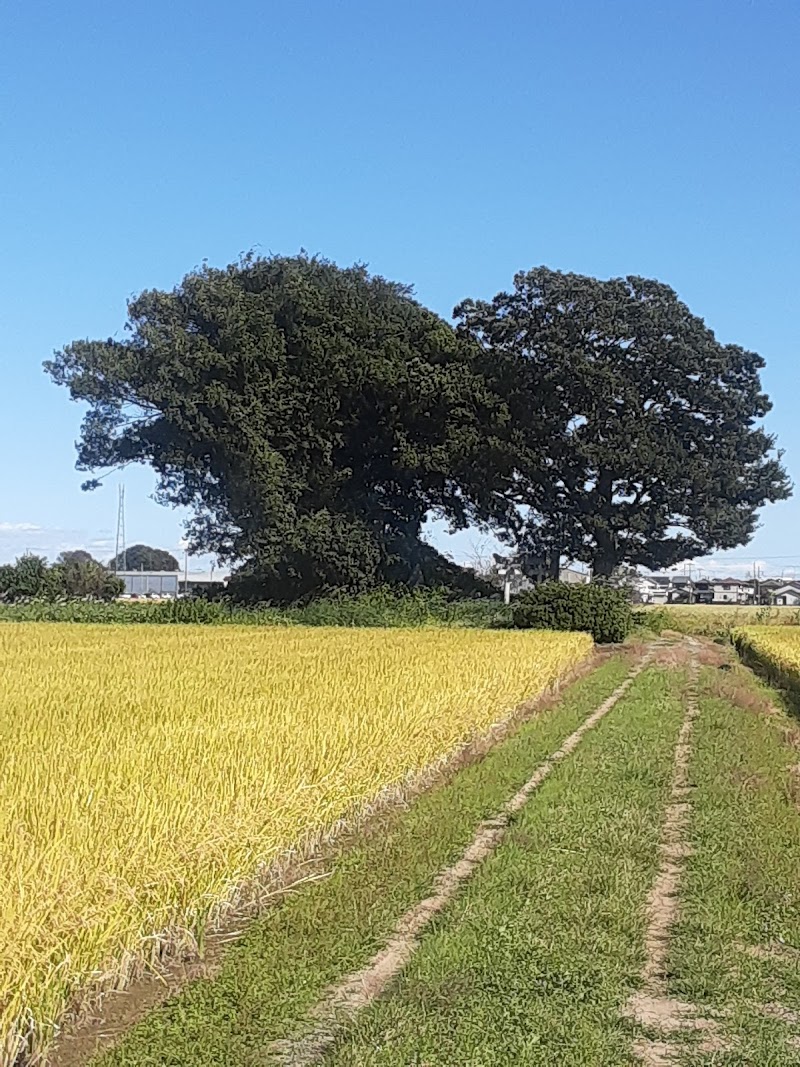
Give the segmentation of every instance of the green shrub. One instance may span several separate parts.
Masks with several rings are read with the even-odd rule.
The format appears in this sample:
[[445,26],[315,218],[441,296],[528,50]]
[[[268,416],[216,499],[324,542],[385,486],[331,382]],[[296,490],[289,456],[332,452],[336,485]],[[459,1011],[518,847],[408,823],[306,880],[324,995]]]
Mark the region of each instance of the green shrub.
[[525,628],[590,632],[597,643],[614,643],[623,641],[630,631],[632,624],[631,608],[623,591],[599,584],[580,585],[555,582],[545,582],[522,594],[516,600],[513,611],[514,627]]

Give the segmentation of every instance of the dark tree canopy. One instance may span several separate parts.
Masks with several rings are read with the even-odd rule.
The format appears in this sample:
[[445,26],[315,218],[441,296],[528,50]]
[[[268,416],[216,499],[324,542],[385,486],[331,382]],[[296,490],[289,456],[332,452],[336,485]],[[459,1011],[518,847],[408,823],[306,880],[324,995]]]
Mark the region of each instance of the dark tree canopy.
[[790,487],[772,438],[757,424],[771,406],[760,385],[761,357],[736,345],[725,344],[662,283],[636,277],[604,281],[540,268],[515,276],[513,291],[499,293],[490,303],[466,299],[455,311],[460,336],[480,343],[488,359],[504,365],[513,384],[506,395],[518,426],[536,442],[540,433],[543,398],[561,426],[552,437],[544,466],[535,447],[520,467],[518,501],[529,508],[527,528],[520,544],[523,557],[535,562],[548,559],[554,571],[561,555],[591,564],[598,575],[609,575],[621,563],[657,568],[748,542],[756,527],[758,507],[789,496]]
[[434,581],[438,555],[420,539],[421,526],[429,511],[447,518],[455,528],[474,523],[514,523],[510,501],[515,469],[507,405],[482,370],[480,349],[458,337],[446,322],[414,301],[408,287],[369,275],[361,265],[345,270],[318,258],[248,257],[224,270],[205,268],[189,274],[173,292],[146,291],[129,304],[128,339],[73,342],[45,366],[54,380],[89,405],[79,444],[78,467],[91,472],[135,462],[150,463],[158,475],[161,501],[189,507],[195,515],[187,530],[192,548],[245,564],[269,598],[291,599],[332,589],[359,590],[383,581]]
[[80,563],[91,563],[95,562],[94,558],[88,551],[82,549],[68,550],[61,552],[56,563],[66,565]]
[[[760,386],[761,357],[738,346],[721,344],[667,285],[635,277],[605,281],[540,268],[515,277],[514,289],[487,302],[466,300],[456,309],[457,331],[414,300],[407,286],[302,255],[297,257],[246,258],[222,270],[205,267],[189,274],[173,292],[146,291],[130,303],[126,340],[74,341],[45,365],[52,378],[88,405],[78,448],[78,468],[95,472],[141,461],[155,468],[161,502],[190,508],[190,548],[239,564],[237,584],[248,595],[289,601],[334,590],[358,591],[383,582],[454,582],[454,568],[420,538],[426,515],[444,516],[454,528],[477,524],[499,529],[531,571],[557,573],[561,556],[588,563],[605,577],[622,564],[657,568],[749,541],[761,506],[789,495],[788,479],[770,437],[758,423],[771,407]],[[177,569],[177,560],[137,556],[138,545],[126,554],[129,569]]]
[[141,544],[136,544],[117,556],[113,557],[107,567],[113,571],[117,570],[174,571],[179,570],[179,562],[172,554],[165,550]]

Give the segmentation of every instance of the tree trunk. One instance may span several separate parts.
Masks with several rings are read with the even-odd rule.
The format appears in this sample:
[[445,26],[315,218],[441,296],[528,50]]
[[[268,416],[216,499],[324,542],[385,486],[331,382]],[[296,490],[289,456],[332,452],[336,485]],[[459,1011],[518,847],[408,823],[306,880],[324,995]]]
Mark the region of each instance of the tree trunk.
[[551,540],[547,560],[547,580],[560,581],[560,564],[562,551],[564,543],[563,530],[564,519],[563,514],[560,514],[557,521],[557,535]]
[[610,577],[617,565],[617,561],[612,554],[606,554],[596,556],[592,565],[593,575],[596,577]]
[[593,572],[596,577],[610,577],[614,569],[618,565],[616,537],[613,528],[613,479],[611,471],[601,470],[598,476],[596,491],[597,499],[597,516],[599,520],[596,536],[597,550],[593,565]]

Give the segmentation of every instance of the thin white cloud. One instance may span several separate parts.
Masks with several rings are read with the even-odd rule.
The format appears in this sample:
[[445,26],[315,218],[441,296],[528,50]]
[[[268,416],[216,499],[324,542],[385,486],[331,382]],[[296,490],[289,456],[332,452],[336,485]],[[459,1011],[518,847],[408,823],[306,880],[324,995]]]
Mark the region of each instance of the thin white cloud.
[[0,523],[0,533],[40,532],[42,528],[36,524],[24,522],[13,523],[5,521]]

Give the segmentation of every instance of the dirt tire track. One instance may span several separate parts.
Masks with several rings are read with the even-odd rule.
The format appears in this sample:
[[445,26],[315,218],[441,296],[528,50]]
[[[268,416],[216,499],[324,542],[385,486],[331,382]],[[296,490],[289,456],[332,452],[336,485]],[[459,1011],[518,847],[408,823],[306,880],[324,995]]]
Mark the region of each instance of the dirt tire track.
[[349,975],[328,991],[309,1013],[307,1030],[290,1037],[274,1041],[267,1046],[263,1063],[283,1067],[311,1067],[319,1062],[335,1041],[343,1027],[386,990],[392,981],[403,969],[419,947],[421,935],[434,917],[450,903],[463,883],[471,877],[484,860],[496,850],[503,838],[513,815],[519,811],[557,765],[575,750],[586,733],[594,728],[626,694],[636,678],[650,663],[660,643],[656,643],[644,652],[615,691],[600,705],[562,742],[561,746],[541,763],[528,780],[495,815],[480,824],[472,840],[455,864],[441,870],[434,880],[433,893],[409,909],[401,918],[386,945],[361,969]]

